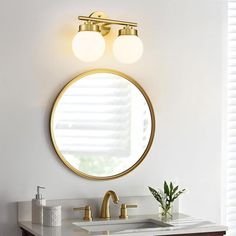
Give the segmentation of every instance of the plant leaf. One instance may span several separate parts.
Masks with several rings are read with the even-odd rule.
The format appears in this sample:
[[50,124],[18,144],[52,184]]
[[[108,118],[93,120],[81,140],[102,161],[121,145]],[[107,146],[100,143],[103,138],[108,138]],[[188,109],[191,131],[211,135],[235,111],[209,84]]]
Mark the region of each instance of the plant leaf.
[[173,184],[174,183],[170,182],[170,186],[169,191],[170,189],[169,196],[169,201],[171,202],[172,201],[173,191]]
[[163,200],[161,194],[153,188],[152,187],[148,187],[150,191],[154,197],[161,205],[162,207],[164,203],[163,204]]
[[171,181],[170,183],[170,193],[172,193],[173,187],[173,183]]
[[175,193],[178,189],[179,186],[175,186],[177,187],[174,187],[173,192],[172,194],[176,194]]
[[173,201],[177,198],[183,193],[184,193],[186,189],[183,189],[179,191],[174,195],[173,200]]
[[164,181],[164,192],[168,197],[169,195],[169,187],[166,181]]

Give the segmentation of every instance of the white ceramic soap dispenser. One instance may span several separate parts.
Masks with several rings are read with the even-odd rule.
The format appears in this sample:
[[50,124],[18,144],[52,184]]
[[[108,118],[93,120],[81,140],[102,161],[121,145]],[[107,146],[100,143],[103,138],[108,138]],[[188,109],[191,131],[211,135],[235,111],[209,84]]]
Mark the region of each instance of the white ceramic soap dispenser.
[[32,223],[37,224],[42,224],[43,222],[43,206],[47,205],[46,204],[46,200],[43,198],[41,192],[40,194],[40,189],[45,189],[44,187],[38,186],[37,187],[37,193],[34,200],[33,198],[32,201]]

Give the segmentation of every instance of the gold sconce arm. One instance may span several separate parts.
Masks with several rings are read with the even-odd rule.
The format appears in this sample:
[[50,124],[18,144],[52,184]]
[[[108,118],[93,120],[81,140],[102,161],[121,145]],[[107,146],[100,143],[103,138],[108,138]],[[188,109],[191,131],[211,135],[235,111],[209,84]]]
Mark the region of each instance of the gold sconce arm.
[[88,16],[78,16],[78,19],[86,22],[84,23],[88,25],[89,23],[94,25],[98,25],[100,31],[103,36],[107,35],[110,31],[110,25],[120,25],[128,27],[137,27],[138,25],[137,23],[133,22],[123,21],[119,20],[109,19],[107,15],[103,12],[95,12]]
[[79,16],[78,19],[84,21],[91,21],[95,23],[105,23],[107,25],[113,24],[120,25],[136,27],[138,26],[138,24],[134,22],[123,21],[110,19],[95,17]]

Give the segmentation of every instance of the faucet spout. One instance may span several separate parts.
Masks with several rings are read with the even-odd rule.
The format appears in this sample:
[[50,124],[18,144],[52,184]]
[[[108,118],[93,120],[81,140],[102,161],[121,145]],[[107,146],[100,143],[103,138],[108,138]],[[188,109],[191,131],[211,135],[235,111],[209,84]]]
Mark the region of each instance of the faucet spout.
[[111,190],[109,190],[104,196],[102,203],[101,212],[101,218],[106,219],[110,219],[110,215],[109,202],[111,196],[113,203],[117,204],[119,202],[119,198],[115,192]]

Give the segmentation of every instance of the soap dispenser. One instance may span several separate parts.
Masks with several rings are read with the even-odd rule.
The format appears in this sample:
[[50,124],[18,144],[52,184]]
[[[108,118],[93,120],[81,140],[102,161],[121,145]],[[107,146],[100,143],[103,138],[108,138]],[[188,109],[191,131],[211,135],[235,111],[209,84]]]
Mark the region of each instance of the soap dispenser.
[[37,194],[35,195],[35,199],[32,199],[32,223],[37,224],[42,224],[43,222],[43,206],[47,205],[46,204],[46,200],[43,198],[41,192],[40,194],[40,189],[45,189],[44,187],[38,186],[37,187]]

